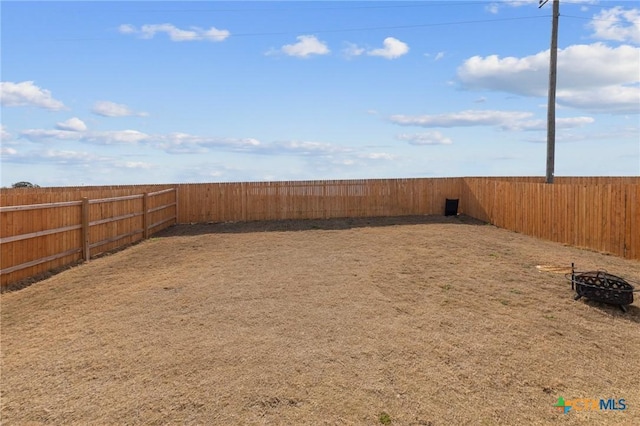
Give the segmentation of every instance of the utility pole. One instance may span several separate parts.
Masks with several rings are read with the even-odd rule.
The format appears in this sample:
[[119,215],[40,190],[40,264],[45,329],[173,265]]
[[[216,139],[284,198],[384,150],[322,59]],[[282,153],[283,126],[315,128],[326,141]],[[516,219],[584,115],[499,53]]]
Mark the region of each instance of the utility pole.
[[[553,0],[552,32],[551,36],[550,57],[549,82],[548,93],[547,128],[547,146],[546,169],[546,178],[545,182],[549,184],[553,183],[554,179],[555,155],[555,115],[557,75],[557,56],[558,34],[559,6],[559,0]],[[539,0],[539,8],[545,5],[550,0]]]

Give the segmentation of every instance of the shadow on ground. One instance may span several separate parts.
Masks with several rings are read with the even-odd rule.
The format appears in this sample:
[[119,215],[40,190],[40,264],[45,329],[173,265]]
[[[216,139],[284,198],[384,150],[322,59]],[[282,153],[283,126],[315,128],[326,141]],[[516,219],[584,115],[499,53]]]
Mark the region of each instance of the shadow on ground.
[[157,238],[180,236],[190,236],[214,233],[242,233],[265,232],[300,231],[315,230],[341,230],[357,228],[425,224],[449,224],[472,225],[486,225],[486,223],[464,215],[451,216],[431,215],[415,215],[413,216],[379,217],[357,218],[311,219],[237,222],[209,223],[183,224],[173,226],[153,235]]
[[618,317],[635,323],[640,324],[640,308],[634,304],[625,306],[626,312],[621,309],[620,306],[608,304],[583,298],[578,301],[586,304],[590,307],[598,310],[604,313],[609,316],[618,318]]

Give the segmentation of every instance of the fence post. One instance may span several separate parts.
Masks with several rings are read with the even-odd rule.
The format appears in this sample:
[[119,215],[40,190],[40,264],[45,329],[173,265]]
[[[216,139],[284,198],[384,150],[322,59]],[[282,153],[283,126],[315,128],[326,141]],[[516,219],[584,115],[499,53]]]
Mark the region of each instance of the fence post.
[[143,200],[142,198],[143,204],[143,238],[148,240],[149,236],[149,232],[148,201],[148,194],[146,191],[143,195]]
[[90,254],[89,221],[89,199],[85,197],[82,199],[82,203],[81,207],[82,209],[81,213],[82,225],[82,256],[84,261],[90,261]]

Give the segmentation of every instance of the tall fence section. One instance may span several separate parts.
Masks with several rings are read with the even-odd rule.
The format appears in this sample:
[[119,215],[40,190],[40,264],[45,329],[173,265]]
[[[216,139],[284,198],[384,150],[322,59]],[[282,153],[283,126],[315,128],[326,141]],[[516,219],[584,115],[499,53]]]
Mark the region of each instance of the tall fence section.
[[197,223],[239,221],[444,214],[445,198],[459,199],[459,212],[503,228],[544,239],[640,260],[640,177],[556,177],[553,185],[544,184],[544,179],[535,177],[491,178],[464,178],[386,179],[317,181],[224,183],[65,188],[0,189],[0,207],[1,283],[3,288],[14,282],[62,266],[89,259],[93,256],[140,240],[175,223]]
[[[0,207],[1,280],[3,287],[25,278],[34,276],[49,270],[87,260],[97,255],[138,241],[176,223],[177,195],[175,187],[151,192],[91,199],[86,197],[76,201],[63,201],[5,206]],[[41,198],[52,198],[50,193],[42,192],[49,197]]]

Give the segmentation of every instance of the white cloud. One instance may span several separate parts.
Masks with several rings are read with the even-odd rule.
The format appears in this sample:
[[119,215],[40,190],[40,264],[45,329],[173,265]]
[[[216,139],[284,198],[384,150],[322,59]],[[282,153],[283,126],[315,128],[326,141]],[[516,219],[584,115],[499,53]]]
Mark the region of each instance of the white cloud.
[[156,33],[163,32],[167,34],[172,41],[192,41],[198,39],[198,32],[191,30],[183,30],[176,27],[170,24],[160,24],[156,25],[143,25],[140,30],[142,37],[146,39],[150,39],[154,37]]
[[432,57],[433,56],[433,61],[435,62],[439,61],[445,57],[446,55],[447,54],[443,51],[440,51],[433,55],[431,53],[424,53],[424,56],[428,58]]
[[532,6],[535,2],[536,6],[540,0],[503,0],[501,1],[495,1],[486,5],[485,10],[489,13],[494,14],[498,14],[501,8],[505,6],[513,7],[528,6]]
[[132,25],[128,24],[123,24],[118,27],[118,31],[123,34],[133,34],[137,32],[136,28]]
[[69,131],[82,132],[87,130],[87,126],[83,121],[76,117],[74,117],[62,122],[56,123],[56,128],[60,130],[65,130]]
[[302,155],[328,155],[336,153],[350,152],[350,149],[323,142],[305,141],[279,141],[263,147],[263,152],[271,154],[276,153]]
[[4,159],[9,162],[30,164],[35,163],[43,163],[59,165],[67,167],[80,167],[84,169],[90,168],[101,167],[121,169],[138,169],[147,170],[155,167],[152,163],[132,161],[123,161],[121,158],[94,154],[90,152],[71,150],[59,150],[53,149],[37,150],[26,153],[17,153],[15,149],[4,149],[2,153],[8,157]]
[[348,58],[359,56],[365,53],[365,49],[353,43],[346,43],[346,47],[342,50],[343,55]]
[[206,41],[219,42],[224,40],[230,36],[229,30],[222,30],[212,27],[208,29],[204,29],[197,27],[191,27],[188,29],[181,29],[169,23],[151,24],[142,25],[139,29],[132,25],[128,24],[119,25],[119,32],[123,34],[138,34],[145,39],[151,39],[158,33],[166,33],[172,41],[180,42],[185,41]]
[[42,174],[39,184],[74,186],[88,184],[113,184],[130,182],[133,176],[137,176],[138,181],[149,181],[153,177],[151,170],[164,170],[154,177],[160,182],[168,175],[166,169],[161,169],[155,164],[139,161],[130,161],[118,156],[101,155],[87,151],[68,149],[41,149],[24,152],[4,152],[0,149],[3,163],[17,165],[12,168],[19,170],[36,170],[42,166],[54,171]]
[[325,43],[319,40],[315,36],[309,35],[302,35],[295,38],[299,41],[293,44],[285,45],[280,49],[281,52],[289,56],[305,58],[309,57],[312,55],[325,55],[331,52]]
[[[347,47],[342,52],[346,58],[350,58],[363,55],[376,56],[382,57],[388,59],[394,59],[404,55],[410,50],[407,44],[393,37],[388,37],[383,40],[383,47],[381,48],[367,49],[356,44],[352,43],[347,43]],[[435,60],[441,59],[442,51]],[[429,54],[425,54],[425,56],[429,56]]]
[[264,147],[259,140],[252,138],[224,138],[194,135],[177,132],[167,134],[151,135],[135,130],[91,131],[81,131],[54,129],[29,129],[21,132],[20,136],[30,141],[40,143],[60,141],[74,141],[97,145],[128,145],[145,144],[172,154],[183,154],[203,153],[217,149],[230,150],[236,152],[244,152],[248,151],[263,152]]
[[379,56],[388,59],[394,59],[404,55],[408,53],[409,49],[407,44],[395,38],[392,37],[388,37],[384,39],[382,48],[374,49],[367,52],[367,55],[374,56]]
[[[640,131],[640,127],[632,127],[626,128],[619,128],[612,131],[600,132],[586,132],[580,133],[562,132],[556,134],[556,141],[560,142],[564,142],[599,141],[597,140],[605,141],[620,140],[624,139],[633,140],[637,140],[638,134]],[[523,140],[528,142],[537,143],[543,143],[547,141],[546,136],[542,135],[538,137],[533,136]]]
[[85,163],[91,161],[95,161],[100,159],[100,157],[94,154],[86,152],[73,151],[69,150],[56,150],[50,149],[45,151],[40,154],[40,158],[45,159],[52,160],[59,164],[81,163]]
[[142,132],[134,130],[122,130],[118,131],[89,132],[82,137],[80,141],[84,142],[102,145],[123,144],[137,144],[149,140],[150,136]]
[[532,116],[531,112],[508,111],[478,110],[467,110],[459,112],[446,114],[428,115],[413,116],[401,115],[394,115],[389,118],[395,124],[407,126],[434,127],[450,127],[500,125],[511,122],[526,119]]
[[370,160],[382,160],[391,161],[396,159],[397,157],[391,154],[387,153],[366,153],[364,154],[359,154],[358,157],[359,158]]
[[13,148],[10,147],[0,146],[0,155],[5,156],[12,156],[17,154],[17,150]]
[[440,132],[436,131],[431,132],[422,133],[414,134],[397,134],[396,139],[409,142],[409,144],[414,145],[422,146],[423,145],[449,145],[453,143],[452,139],[445,136]]
[[[506,131],[539,130],[546,130],[546,120],[533,120],[531,112],[515,111],[469,110],[446,114],[413,116],[401,115],[396,115],[389,117],[392,123],[404,126],[416,126],[428,128],[441,127],[449,128],[454,127],[487,126],[494,126]],[[437,131],[422,134],[414,135],[401,134],[397,138],[401,140],[406,140],[415,145],[436,144],[446,144],[452,142]],[[556,118],[556,127],[565,129],[578,127],[593,123],[595,120],[591,117]]]
[[201,136],[178,132],[174,132],[166,135],[159,135],[153,136],[153,144],[156,148],[161,149],[168,153],[179,154],[185,154],[204,153],[215,148],[236,151],[246,151],[260,148],[261,144],[259,140],[252,138],[225,138]]
[[593,88],[614,85],[634,84],[640,82],[640,75],[638,71],[640,67],[640,47],[625,45],[613,48],[601,43],[597,43],[589,45],[575,45],[558,51],[558,75],[559,87],[575,89]]
[[[595,119],[592,117],[586,117],[574,117],[560,118],[556,118],[556,128],[563,129],[582,127],[585,125],[594,123]],[[546,129],[546,125],[544,128]]]
[[123,168],[130,169],[141,169],[145,170],[150,169],[154,166],[151,163],[135,161],[127,161],[123,162],[114,164],[116,165]]
[[71,130],[56,130],[34,129],[28,129],[20,133],[21,136],[33,142],[60,141],[76,141],[101,145],[124,144],[134,144],[149,140],[149,135],[138,131],[131,130],[93,132],[86,132]]
[[35,129],[28,129],[20,132],[20,136],[25,138],[33,142],[57,141],[78,140],[82,138],[83,134],[75,131],[65,130],[57,130]]
[[356,161],[352,159],[345,158],[343,159],[338,159],[331,162],[332,164],[349,167],[357,165]]
[[470,89],[482,89],[497,90],[529,95],[543,96],[546,90],[548,67],[548,52],[543,52],[536,55],[523,58],[508,57],[502,58],[496,55],[491,55],[486,57],[474,56],[466,60],[457,70],[457,75],[463,86]]
[[[528,7],[539,6],[541,0],[504,0],[500,1],[496,1],[489,4],[485,8],[488,12],[496,15],[503,6],[516,7],[521,7],[526,6]],[[571,0],[571,4],[596,4],[599,0]],[[553,0],[549,0],[548,3],[550,3],[544,7],[551,7]]]
[[270,155],[288,155],[321,157],[352,152],[351,149],[323,142],[305,141],[278,141],[271,143],[264,143],[254,138],[224,138],[200,136],[183,133],[174,133],[166,135],[158,135],[150,137],[153,146],[168,153],[177,154],[184,154],[205,153],[217,149],[229,150],[235,152],[243,152]]
[[[495,4],[501,5],[505,5],[513,7],[529,6],[533,4],[539,5],[539,0],[504,0]],[[576,3],[580,1],[576,0]],[[554,0],[549,0],[552,1]]]
[[13,136],[7,131],[5,126],[1,124],[0,125],[0,141],[2,141],[4,143],[13,139]]
[[212,27],[207,30],[204,30],[204,34],[203,35],[205,40],[214,41],[222,41],[228,37],[229,37],[230,33],[228,30],[220,30],[214,27]]
[[28,106],[35,106],[53,111],[57,111],[65,109],[64,104],[60,101],[53,98],[50,91],[41,88],[35,85],[33,81],[25,81],[20,83],[8,82],[0,82],[0,100],[2,105],[7,107]]
[[599,14],[595,15],[589,25],[594,31],[593,37],[599,39],[640,44],[640,9],[625,9],[619,6],[611,9],[602,10]]
[[109,101],[98,101],[93,105],[92,112],[95,114],[107,117],[113,117],[136,116],[143,117],[148,116],[148,113],[142,112],[136,112],[130,109],[127,105],[114,103]]
[[[176,177],[180,182],[190,182],[192,183],[199,182],[242,181],[247,181],[250,174],[254,174],[255,170],[247,169],[225,162],[218,162],[208,159],[207,161],[194,164],[184,168],[178,169]],[[257,176],[255,180],[265,181],[274,180],[266,176]]]
[[[640,105],[639,88],[640,48],[624,45],[614,48],[601,43],[595,43],[588,45],[574,45],[558,51],[558,71],[557,102],[562,105],[572,106],[594,111],[607,110],[611,112],[638,112]],[[495,55],[485,57],[475,56],[468,59],[458,68],[457,75],[464,88],[502,91],[527,96],[546,97],[548,88],[549,50],[521,58],[513,57],[501,58]],[[607,98],[606,95],[616,95]]]
[[492,14],[497,14],[499,11],[499,5],[496,3],[491,3],[487,5],[486,4],[485,9],[486,11]]
[[54,164],[68,166],[80,166],[87,168],[92,164],[108,161],[115,161],[107,157],[99,156],[93,153],[69,150],[62,150],[46,149],[32,151],[25,153],[16,153],[6,160],[7,162],[29,164],[39,163]]
[[620,85],[616,86],[607,86],[590,90],[583,90],[579,91],[558,89],[557,94],[558,103],[568,106],[585,110],[597,112],[623,114],[640,112],[640,87],[636,86],[627,86]]
[[[502,124],[501,128],[505,130],[516,131],[530,130],[537,131],[546,130],[547,126],[547,120],[530,120],[528,121],[516,121]],[[591,117],[569,117],[567,118],[556,118],[555,122],[556,126],[556,129],[568,129],[585,126],[584,125],[595,123],[595,120]]]

